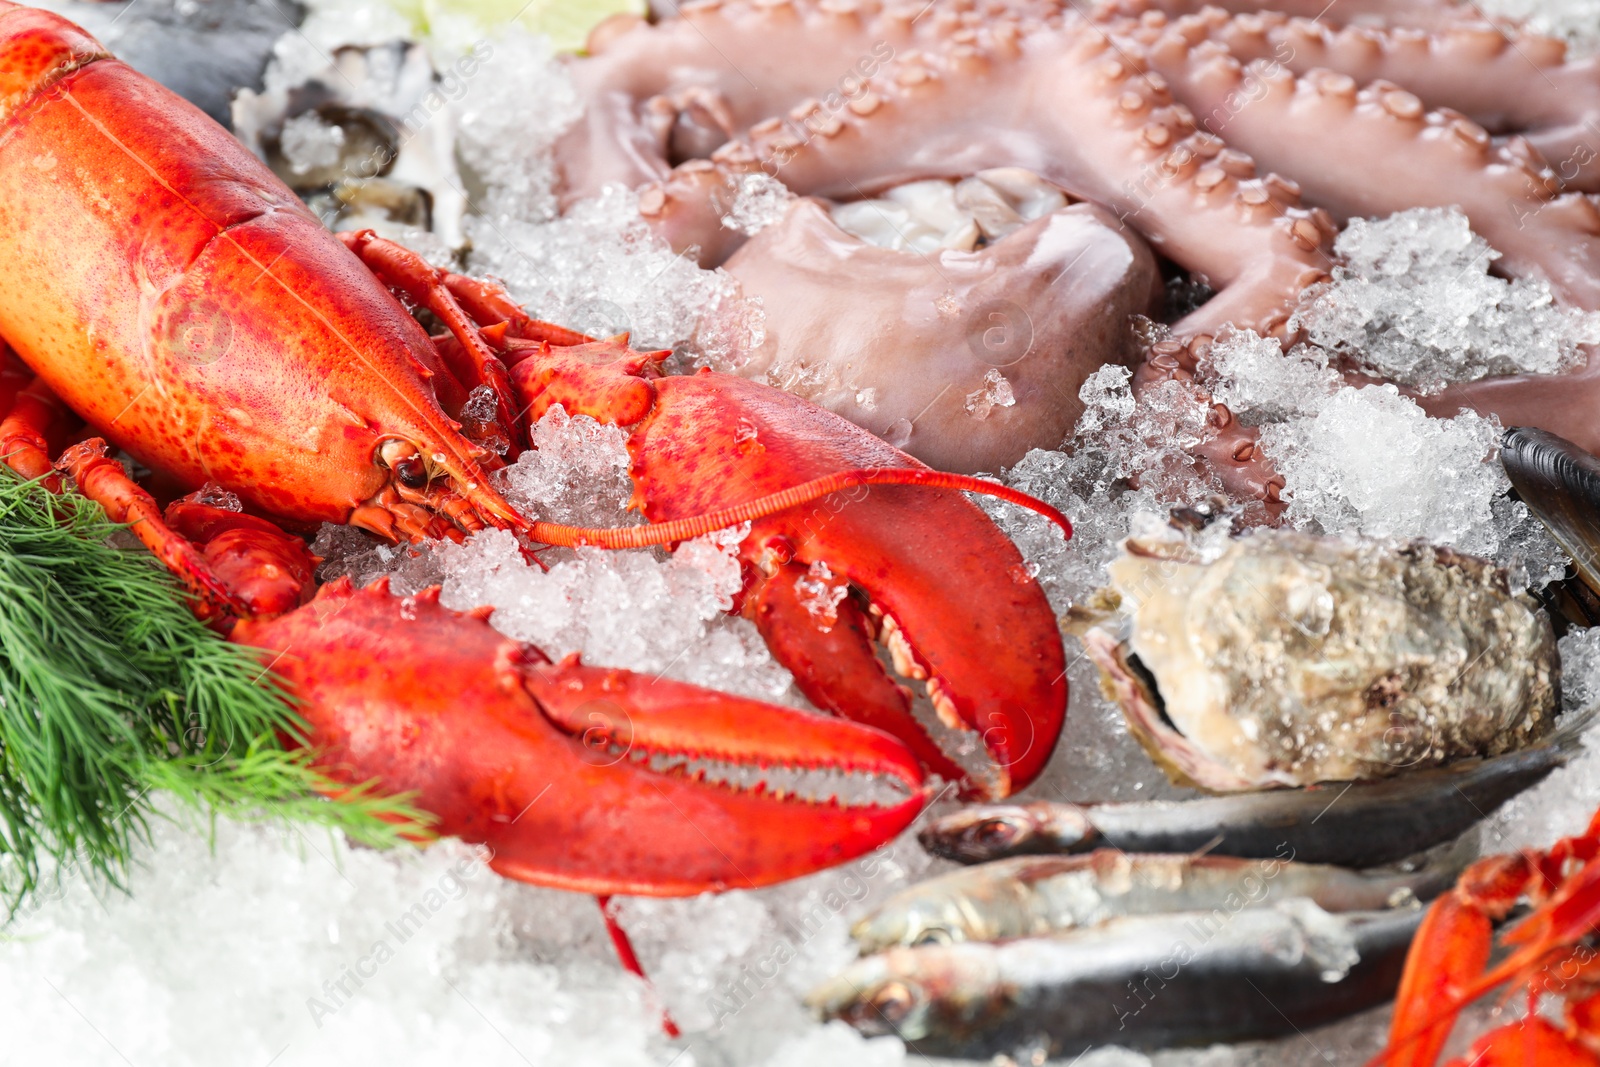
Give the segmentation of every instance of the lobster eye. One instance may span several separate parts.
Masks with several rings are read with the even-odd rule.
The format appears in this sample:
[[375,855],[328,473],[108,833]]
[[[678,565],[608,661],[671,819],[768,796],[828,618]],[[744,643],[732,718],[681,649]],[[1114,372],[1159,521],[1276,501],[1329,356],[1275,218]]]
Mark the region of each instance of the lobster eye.
[[389,439],[382,444],[379,450],[379,461],[393,470],[401,484],[412,489],[420,489],[426,486],[429,477],[426,463],[415,445],[401,439]]
[[413,456],[397,462],[394,467],[397,478],[406,487],[414,489],[420,489],[426,486],[428,479],[426,468],[420,456]]

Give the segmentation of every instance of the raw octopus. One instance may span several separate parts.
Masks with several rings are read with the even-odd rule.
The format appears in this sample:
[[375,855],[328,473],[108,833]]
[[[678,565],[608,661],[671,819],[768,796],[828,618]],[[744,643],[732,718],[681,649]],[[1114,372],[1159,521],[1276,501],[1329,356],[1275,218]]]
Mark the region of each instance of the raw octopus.
[[[1171,381],[1195,393],[1210,343],[1227,325],[1292,340],[1290,319],[1304,290],[1328,275],[1332,240],[1345,219],[1456,204],[1499,253],[1498,273],[1545,282],[1563,307],[1600,309],[1600,213],[1583,194],[1600,188],[1600,68],[1593,59],[1569,59],[1561,42],[1486,21],[1470,6],[1432,0],[1394,4],[1232,0],[1218,8],[1174,0],[1118,0],[1091,7],[1032,0],[899,5],[871,0],[700,0],[653,25],[619,16],[594,31],[588,56],[570,64],[588,113],[556,148],[564,195],[572,202],[613,181],[639,188],[640,210],[677,249],[697,248],[701,265],[723,265],[764,301],[773,335],[746,373],[768,373],[774,359],[802,366],[814,397],[925,458],[959,469],[997,469],[1034,447],[1057,448],[1082,409],[1076,394],[1085,377],[1107,362],[1137,363],[1136,392]],[[828,202],[862,200],[909,181],[966,178],[994,168],[1023,169],[1068,195],[1060,211],[972,249],[880,253],[838,226]],[[1421,401],[1432,414],[1470,407],[1600,448],[1600,428],[1590,418],[1600,363],[1571,375],[1513,375],[1460,384]],[[1214,405],[1209,439],[1195,449],[1236,497],[1275,501],[1282,484],[1231,411]],[[1214,292],[1155,338],[1120,328],[1130,314],[1156,314],[1160,278],[1150,248]],[[741,193],[759,192],[770,177],[800,196],[752,240],[722,220]],[[1040,233],[1070,219],[1076,248],[1053,281],[1038,279]],[[885,323],[869,335],[826,327],[838,320]]]

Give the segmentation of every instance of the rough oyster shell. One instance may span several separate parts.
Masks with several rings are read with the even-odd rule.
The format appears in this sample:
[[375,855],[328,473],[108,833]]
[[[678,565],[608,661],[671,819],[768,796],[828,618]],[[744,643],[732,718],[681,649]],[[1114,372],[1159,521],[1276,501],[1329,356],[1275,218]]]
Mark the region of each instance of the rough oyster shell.
[[1552,627],[1531,603],[1509,594],[1503,572],[1483,560],[1419,542],[1404,545],[1262,530],[1227,542],[1218,554],[1204,555],[1189,541],[1129,539],[1110,568],[1111,586],[1101,598],[1118,609],[1128,639],[1096,627],[1085,636],[1086,650],[1101,669],[1104,689],[1121,705],[1136,736],[1174,778],[1217,792],[1386,776],[1467,756],[1495,755],[1523,747],[1549,731],[1559,704],[1559,667]]
[[398,238],[405,228],[433,231],[451,250],[463,246],[466,199],[454,156],[455,132],[453,116],[425,48],[416,44],[393,42],[368,47],[346,46],[335,50],[327,66],[307,73],[271,68],[264,91],[241,90],[232,101],[234,133],[337,230],[371,228]]

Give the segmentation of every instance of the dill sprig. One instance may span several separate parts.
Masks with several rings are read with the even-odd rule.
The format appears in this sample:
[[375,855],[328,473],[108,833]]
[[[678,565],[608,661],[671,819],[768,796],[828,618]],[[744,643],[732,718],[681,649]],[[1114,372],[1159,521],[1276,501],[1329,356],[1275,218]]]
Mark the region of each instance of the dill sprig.
[[[161,815],[154,793],[167,793],[182,806],[237,818],[310,822],[340,829],[353,840],[382,847],[425,836],[429,817],[401,797],[382,796],[369,785],[352,788],[329,780],[311,764],[312,753],[285,744],[306,734],[280,681],[264,669],[253,650],[229,643],[194,619],[178,583],[146,551],[116,548],[111,539],[118,529],[94,502],[70,491],[59,496],[0,467],[0,894],[11,913],[48,871],[78,868],[120,887],[135,845],[149,839],[151,817]],[[337,803],[317,795],[338,792]]]

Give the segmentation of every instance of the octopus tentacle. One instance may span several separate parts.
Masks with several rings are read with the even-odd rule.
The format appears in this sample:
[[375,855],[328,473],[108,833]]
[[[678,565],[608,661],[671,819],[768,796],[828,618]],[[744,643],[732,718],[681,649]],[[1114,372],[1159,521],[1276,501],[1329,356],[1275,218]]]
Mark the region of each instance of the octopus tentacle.
[[1288,17],[1276,11],[1237,17],[1213,8],[1156,26],[1146,21],[1133,33],[1147,41],[1164,34],[1177,34],[1194,47],[1204,40],[1216,43],[1241,62],[1274,61],[1301,75],[1320,69],[1337,71],[1364,85],[1383,80],[1403,85],[1431,108],[1456,110],[1495,134],[1522,134],[1554,168],[1568,191],[1600,192],[1600,58],[1568,58],[1565,42],[1535,33],[1513,32],[1487,24],[1447,26],[1429,33],[1375,26],[1336,27],[1321,21]]
[[[1588,309],[1600,308],[1600,253],[1594,208],[1582,194],[1564,194],[1539,155],[1493,142],[1483,128],[1455,111],[1427,111],[1419,97],[1393,83],[1379,81],[1361,88],[1349,74],[1314,70],[1302,77],[1273,62],[1242,63],[1221,45],[1208,41],[1192,48],[1181,34],[1171,31],[1146,48],[1149,64],[1167,78],[1175,94],[1200,114],[1214,117],[1229,139],[1275,170],[1300,176],[1305,198],[1341,219],[1387,214],[1413,207],[1458,205],[1475,228],[1503,256],[1498,266],[1508,274],[1544,279],[1566,305]],[[1364,146],[1357,159],[1346,146]]]
[[1165,383],[1176,383],[1196,400],[1211,405],[1207,438],[1189,450],[1202,469],[1211,472],[1233,499],[1262,505],[1263,513],[1251,518],[1272,518],[1281,512],[1280,494],[1286,483],[1258,445],[1259,430],[1239,423],[1231,410],[1216,400],[1196,382],[1197,370],[1208,354],[1212,337],[1200,336],[1185,340],[1165,340],[1154,345],[1148,358],[1138,367],[1132,381],[1134,396],[1142,401]]
[[[1265,333],[1281,331],[1302,289],[1327,275],[1332,220],[1302,209],[1291,183],[1255,177],[1253,161],[1194,128],[1189,111],[1173,102],[1161,79],[1145,72],[1135,53],[1119,50],[1100,29],[1072,16],[1026,35],[995,32],[957,49],[898,56],[865,94],[834,114],[763,122],[704,161],[692,161],[640,195],[641,208],[678,249],[699,245],[703,265],[719,263],[740,240],[722,227],[715,200],[745,175],[765,168],[798,193],[850,200],[913,179],[968,174],[1001,165],[1027,167],[1075,195],[1102,205],[1146,235],[1159,252],[1206,279],[1219,295],[1179,327],[1180,336],[1211,332],[1226,322]],[[997,109],[996,99],[1023,105]]]
[[1325,0],[1104,0],[1094,11],[1096,18],[1141,14],[1154,10],[1170,16],[1195,14],[1206,8],[1215,8],[1230,14],[1254,14],[1270,8],[1290,16],[1326,21],[1340,25],[1367,24],[1389,25],[1394,24],[1423,29],[1440,28],[1470,22],[1483,22],[1486,16],[1467,0],[1337,0],[1336,4]]
[[[1218,129],[1268,167],[1300,177],[1305,199],[1340,218],[1385,214],[1421,206],[1460,206],[1474,227],[1502,256],[1497,267],[1508,275],[1543,279],[1562,304],[1589,310],[1600,309],[1600,211],[1586,195],[1565,192],[1537,154],[1511,143],[1495,143],[1483,128],[1457,112],[1426,110],[1416,95],[1383,80],[1363,87],[1343,72],[1312,69],[1301,77],[1270,61],[1243,63],[1222,43],[1209,39],[1192,46],[1179,25],[1139,42],[1152,68],[1167,78],[1175,95],[1202,115],[1218,117]],[[1586,448],[1600,445],[1591,411],[1600,400],[1600,361],[1577,375],[1497,378],[1457,386],[1421,402],[1431,414],[1447,417],[1467,406],[1514,423],[1538,424],[1583,439]],[[1218,414],[1225,431],[1197,450],[1233,491],[1250,486],[1257,498],[1274,501],[1273,475],[1254,444],[1254,434]],[[1152,358],[1139,373],[1142,388],[1179,374],[1197,358],[1191,354],[1175,369]],[[1358,160],[1346,151],[1354,143],[1364,147]]]
[[[990,18],[973,4],[940,0],[935,4],[882,3],[874,0],[697,0],[682,6],[678,16],[651,26],[632,16],[619,16],[598,27],[589,40],[589,56],[569,66],[581,97],[590,103],[583,120],[557,143],[556,154],[567,202],[596,194],[607,181],[633,186],[663,177],[674,163],[707,156],[720,144],[763,119],[784,114],[809,99],[839,105],[855,96],[891,56],[917,47],[935,47],[976,33]],[[1016,0],[1008,5],[1008,17],[1047,16],[1056,10],[1055,0]],[[750,47],[753,41],[782,41],[782,48]]]

